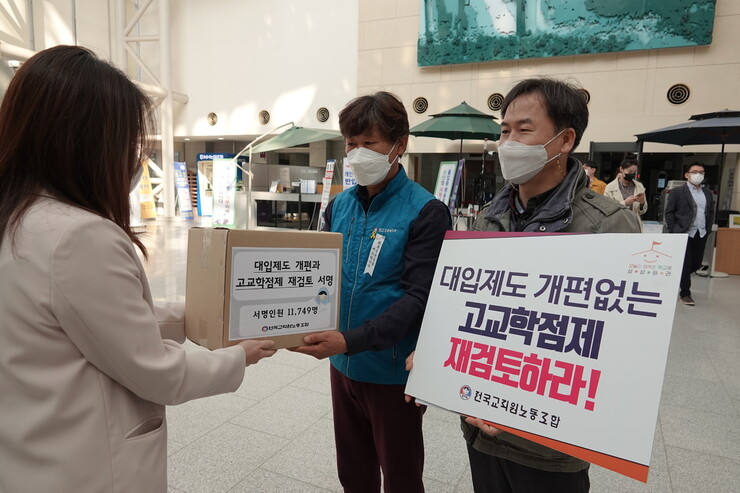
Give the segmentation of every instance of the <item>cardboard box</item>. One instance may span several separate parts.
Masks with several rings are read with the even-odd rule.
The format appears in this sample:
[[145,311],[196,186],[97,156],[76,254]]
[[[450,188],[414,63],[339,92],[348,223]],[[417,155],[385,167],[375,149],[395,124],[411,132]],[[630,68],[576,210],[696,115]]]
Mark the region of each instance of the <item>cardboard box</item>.
[[342,235],[337,233],[298,231],[275,231],[233,230],[217,228],[191,228],[189,232],[187,266],[185,327],[188,339],[210,349],[231,346],[245,339],[273,339],[278,348],[303,346],[303,338],[309,333],[338,329],[342,249]]
[[[343,191],[343,187],[340,183],[340,185],[331,185],[330,191],[330,195],[333,196],[342,192]],[[317,184],[316,187],[316,193],[320,195],[323,191],[323,184]]]

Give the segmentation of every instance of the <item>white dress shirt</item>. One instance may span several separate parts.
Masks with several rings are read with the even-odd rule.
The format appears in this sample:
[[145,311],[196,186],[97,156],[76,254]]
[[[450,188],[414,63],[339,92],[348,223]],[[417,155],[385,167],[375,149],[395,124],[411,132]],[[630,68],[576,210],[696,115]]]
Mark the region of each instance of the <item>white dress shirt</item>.
[[698,230],[702,239],[707,233],[706,228],[706,198],[702,186],[697,187],[687,182],[692,197],[696,204],[696,216],[688,231],[688,235],[691,239]]

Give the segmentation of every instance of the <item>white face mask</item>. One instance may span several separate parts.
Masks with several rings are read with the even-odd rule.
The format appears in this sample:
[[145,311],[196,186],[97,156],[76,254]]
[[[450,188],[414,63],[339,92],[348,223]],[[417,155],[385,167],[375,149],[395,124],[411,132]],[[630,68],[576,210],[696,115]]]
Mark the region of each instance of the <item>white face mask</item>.
[[544,168],[547,163],[560,157],[561,152],[547,160],[547,152],[545,147],[563,133],[565,129],[563,129],[545,144],[541,145],[529,145],[514,141],[507,140],[499,146],[498,151],[503,177],[507,180],[514,184],[521,184],[527,182]]
[[692,173],[689,177],[690,182],[695,185],[699,185],[703,182],[704,178],[704,174],[696,174]]
[[138,170],[134,176],[132,177],[130,185],[130,193],[133,193],[135,191],[139,184],[143,173],[143,165],[139,166]]
[[392,164],[388,159],[397,144],[394,144],[387,156],[364,147],[358,147],[351,150],[347,153],[348,161],[351,167],[356,180],[359,185],[366,186],[376,185],[385,179]]

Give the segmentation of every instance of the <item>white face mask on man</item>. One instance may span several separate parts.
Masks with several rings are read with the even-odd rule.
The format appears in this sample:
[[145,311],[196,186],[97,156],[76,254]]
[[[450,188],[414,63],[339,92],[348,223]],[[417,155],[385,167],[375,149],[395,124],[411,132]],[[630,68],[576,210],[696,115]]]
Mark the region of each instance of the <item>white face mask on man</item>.
[[689,179],[692,184],[696,185],[700,185],[704,180],[704,174],[702,173],[690,173],[689,175]]
[[547,152],[545,147],[563,133],[566,129],[563,129],[545,144],[539,145],[529,145],[514,141],[508,140],[499,146],[498,152],[502,173],[504,178],[514,184],[521,184],[527,182],[544,168],[547,163],[560,157],[561,152],[547,160]]
[[375,185],[383,181],[387,175],[392,164],[397,158],[390,162],[389,157],[395,148],[397,143],[395,143],[387,155],[382,154],[364,147],[357,147],[349,151],[347,154],[348,161],[351,167],[357,183],[363,186],[370,186]]

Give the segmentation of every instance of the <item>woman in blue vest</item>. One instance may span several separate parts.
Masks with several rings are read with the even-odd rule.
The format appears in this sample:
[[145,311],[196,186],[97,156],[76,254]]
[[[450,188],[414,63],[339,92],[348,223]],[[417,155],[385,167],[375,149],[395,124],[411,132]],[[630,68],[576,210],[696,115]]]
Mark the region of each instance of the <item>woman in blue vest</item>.
[[414,350],[438,255],[445,232],[451,225],[448,207],[408,177],[399,160],[407,148],[409,132],[408,116],[402,102],[388,91],[355,98],[339,114],[340,130],[345,139],[347,157],[358,184],[334,198],[326,209],[324,230],[344,234],[340,318],[340,331],[329,331],[306,336],[306,345],[295,350],[320,358],[331,357],[331,383],[339,480],[347,492],[380,492],[382,471],[384,492],[423,492],[423,461],[422,416],[424,409],[404,401],[404,389],[408,375],[404,363],[407,356]]

